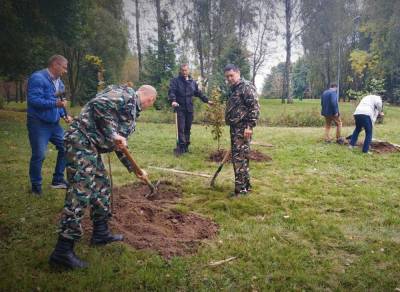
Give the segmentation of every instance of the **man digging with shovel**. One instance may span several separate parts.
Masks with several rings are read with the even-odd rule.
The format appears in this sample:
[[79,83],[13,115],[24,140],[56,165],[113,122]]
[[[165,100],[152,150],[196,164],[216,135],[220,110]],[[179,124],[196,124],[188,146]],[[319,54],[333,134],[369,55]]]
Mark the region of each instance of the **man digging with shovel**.
[[82,230],[81,223],[86,207],[90,206],[90,215],[93,222],[93,232],[91,240],[91,245],[102,245],[123,240],[123,235],[114,235],[109,231],[107,222],[111,216],[110,205],[110,182],[101,158],[102,153],[115,151],[118,157],[130,172],[134,171],[140,179],[147,180],[147,173],[143,170],[138,173],[131,159],[124,153],[126,149],[128,136],[135,131],[136,119],[141,111],[153,105],[156,98],[157,92],[152,86],[143,85],[136,92],[128,86],[110,86],[100,92],[84,106],[78,118],[74,120],[64,137],[68,185],[63,212],[61,217],[58,241],[54,250],[50,257],[49,262],[52,266],[62,267],[74,269],[87,267],[87,263],[79,259],[74,252],[74,243],[82,237]]

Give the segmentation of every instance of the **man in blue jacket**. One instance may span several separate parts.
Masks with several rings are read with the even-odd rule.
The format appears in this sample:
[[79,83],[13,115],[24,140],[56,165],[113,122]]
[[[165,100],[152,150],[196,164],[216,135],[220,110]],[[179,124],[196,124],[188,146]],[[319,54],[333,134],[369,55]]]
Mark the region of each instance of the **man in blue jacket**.
[[36,72],[32,74],[28,82],[28,94],[27,125],[32,154],[30,161],[29,173],[33,194],[39,196],[42,192],[42,180],[41,171],[47,147],[49,141],[54,144],[58,152],[57,160],[51,186],[54,188],[66,188],[66,184],[64,178],[64,172],[65,166],[63,137],[64,133],[63,129],[59,123],[61,117],[68,123],[73,119],[67,113],[65,109],[67,102],[57,96],[65,91],[64,85],[60,77],[67,72],[67,59],[60,55],[53,55],[48,62],[48,68]]
[[324,91],[321,98],[321,115],[325,117],[325,142],[331,142],[330,133],[331,125],[333,121],[336,126],[336,142],[340,144],[344,144],[344,140],[341,135],[342,122],[340,116],[338,103],[337,86],[336,84],[331,84],[330,88]]
[[177,111],[178,127],[178,134],[179,146],[178,144],[176,154],[181,154],[188,152],[188,148],[190,144],[190,134],[193,118],[193,96],[199,97],[204,103],[213,104],[202,92],[198,87],[197,83],[191,77],[189,71],[189,66],[183,63],[180,67],[180,72],[179,76],[171,80],[168,94],[168,98],[173,108]]

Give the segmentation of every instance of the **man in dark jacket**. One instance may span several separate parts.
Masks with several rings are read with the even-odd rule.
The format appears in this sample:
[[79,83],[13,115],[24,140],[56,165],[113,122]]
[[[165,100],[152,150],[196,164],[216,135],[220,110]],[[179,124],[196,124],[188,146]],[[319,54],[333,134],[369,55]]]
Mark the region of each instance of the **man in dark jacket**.
[[180,67],[180,72],[179,76],[171,80],[169,89],[168,98],[173,108],[177,111],[178,125],[178,133],[179,145],[177,145],[177,154],[188,152],[188,148],[190,144],[190,134],[193,118],[193,96],[197,96],[205,103],[212,104],[199,88],[197,83],[191,78],[188,65],[183,63]]
[[344,144],[344,140],[341,135],[342,122],[340,116],[338,103],[337,86],[336,84],[331,84],[330,88],[324,91],[321,98],[321,115],[325,117],[325,142],[330,142],[331,140],[330,135],[330,131],[332,122],[334,122],[336,126],[336,142],[340,144]]
[[64,178],[64,171],[65,167],[63,138],[64,132],[59,123],[61,117],[68,123],[73,119],[65,112],[66,101],[61,99],[56,95],[65,91],[63,81],[59,78],[67,72],[67,61],[63,56],[55,55],[48,60],[48,68],[36,72],[32,74],[28,82],[28,95],[27,100],[28,104],[27,113],[27,125],[32,154],[30,162],[29,173],[33,195],[41,195],[42,191],[42,178],[41,173],[42,165],[47,147],[49,141],[56,146],[58,153],[57,160],[51,186],[54,188],[66,188],[66,184]]

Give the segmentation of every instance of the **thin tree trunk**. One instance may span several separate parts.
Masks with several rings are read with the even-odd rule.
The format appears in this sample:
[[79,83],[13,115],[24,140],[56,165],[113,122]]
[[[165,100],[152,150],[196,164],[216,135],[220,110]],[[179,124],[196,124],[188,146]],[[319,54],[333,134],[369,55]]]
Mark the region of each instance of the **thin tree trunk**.
[[77,102],[76,97],[79,91],[80,84],[79,83],[82,54],[78,49],[72,48],[64,47],[64,56],[67,58],[68,62],[68,72],[67,74],[68,86],[70,94],[71,107],[73,107],[76,103]]
[[137,41],[138,59],[139,74],[138,78],[140,81],[142,74],[142,54],[141,50],[140,31],[140,15],[139,4],[139,0],[135,0],[136,16],[136,35]]
[[11,100],[10,87],[10,86],[9,84],[6,84],[4,87],[6,91],[6,100],[8,104]]
[[15,82],[15,102],[17,103],[19,99],[19,94],[18,85],[19,81],[17,79]]
[[242,43],[243,25],[243,9],[242,4],[240,4],[240,8],[239,21],[239,35],[238,39],[239,45],[240,47]]
[[292,35],[291,30],[291,25],[292,11],[293,9],[291,0],[285,0],[285,9],[286,31],[286,58],[284,74],[283,90],[282,103],[284,103],[286,99],[288,104],[293,102],[291,95],[290,97],[290,78],[291,56],[291,39]]
[[330,65],[330,54],[328,49],[326,49],[326,63],[325,61],[326,67],[326,88],[328,88],[329,87],[331,82]]
[[[156,7],[157,23],[157,34],[158,38],[157,41],[158,55],[159,65],[161,62],[161,68],[158,69],[161,71],[163,71],[165,67],[165,63],[163,59],[164,55],[165,55],[163,47],[163,37],[162,28],[161,9],[161,5],[160,0],[155,0]],[[159,78],[159,82],[161,81]]]
[[202,84],[203,83],[205,79],[204,66],[204,61],[203,48],[203,44],[202,37],[201,28],[199,28],[198,35],[198,48],[199,54],[200,68],[200,72],[202,80]]
[[24,100],[23,83],[25,81],[21,80],[19,82],[19,90],[20,102],[22,103]]

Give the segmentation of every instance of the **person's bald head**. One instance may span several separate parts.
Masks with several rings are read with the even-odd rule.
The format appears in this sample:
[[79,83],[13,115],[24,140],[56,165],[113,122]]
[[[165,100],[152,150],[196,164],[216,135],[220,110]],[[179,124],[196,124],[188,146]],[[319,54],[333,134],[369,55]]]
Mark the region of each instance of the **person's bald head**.
[[153,105],[156,99],[157,93],[156,89],[153,86],[149,85],[142,85],[137,91],[137,93],[139,97],[141,105],[141,107],[143,110]]

